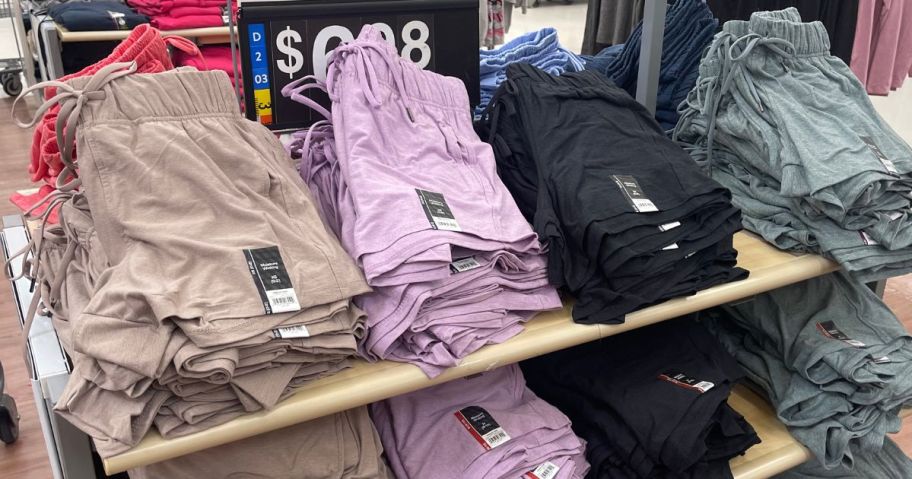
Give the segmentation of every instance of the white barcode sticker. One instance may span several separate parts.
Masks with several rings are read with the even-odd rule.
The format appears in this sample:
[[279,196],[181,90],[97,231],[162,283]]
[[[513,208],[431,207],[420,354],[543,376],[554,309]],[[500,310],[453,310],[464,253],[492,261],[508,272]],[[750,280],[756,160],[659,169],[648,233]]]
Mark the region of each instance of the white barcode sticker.
[[549,462],[544,462],[532,471],[530,471],[523,475],[523,479],[555,479],[560,469],[560,467],[553,463]]
[[673,222],[664,224],[659,226],[659,230],[663,232],[665,232],[678,227],[681,226],[681,222],[675,221]]
[[292,312],[301,310],[301,308],[293,288],[292,288],[278,290],[266,291],[267,298],[270,304],[273,313]]
[[475,269],[482,265],[472,257],[467,257],[454,261],[450,263],[450,267],[451,271],[455,273],[459,273]]
[[273,329],[272,331],[275,338],[285,339],[300,338],[306,338],[311,336],[305,324],[300,325],[296,325]]
[[484,435],[483,438],[488,445],[492,448],[496,447],[501,444],[506,442],[511,438],[502,428],[498,428]]
[[674,250],[679,248],[679,247],[676,242],[671,244],[661,249],[664,251],[669,250]]

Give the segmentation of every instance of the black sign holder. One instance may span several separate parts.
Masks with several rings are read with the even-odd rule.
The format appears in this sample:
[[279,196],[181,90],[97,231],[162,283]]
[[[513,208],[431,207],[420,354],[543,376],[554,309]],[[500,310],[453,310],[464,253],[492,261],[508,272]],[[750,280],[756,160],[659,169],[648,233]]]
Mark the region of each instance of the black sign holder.
[[[239,41],[242,60],[245,111],[248,118],[260,122],[274,130],[287,130],[303,128],[322,118],[313,110],[281,96],[281,87],[295,79],[314,73],[313,59],[307,42],[312,41],[315,31],[331,25],[345,26],[356,37],[361,24],[381,21],[402,23],[414,18],[421,19],[431,32],[427,42],[432,50],[430,63],[426,68],[441,74],[462,79],[466,85],[471,105],[477,104],[480,97],[478,49],[478,0],[297,0],[292,1],[247,2],[242,5],[238,13]],[[290,25],[297,25],[295,39],[302,38],[304,66],[291,74],[278,72],[276,60],[286,61],[278,55],[274,40],[283,28],[291,29]],[[324,93],[310,90],[306,95],[328,107],[330,102]],[[335,37],[327,48],[334,48],[340,41]],[[400,47],[405,40],[397,34],[396,43]],[[398,25],[391,25],[391,30],[398,34]]]

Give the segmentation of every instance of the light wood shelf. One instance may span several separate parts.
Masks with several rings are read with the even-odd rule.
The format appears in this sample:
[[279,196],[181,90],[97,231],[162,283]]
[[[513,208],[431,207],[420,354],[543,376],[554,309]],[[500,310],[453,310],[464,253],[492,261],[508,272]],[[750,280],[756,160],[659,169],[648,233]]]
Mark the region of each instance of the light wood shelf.
[[[77,32],[68,30],[59,24],[55,24],[58,31],[60,41],[64,43],[74,42],[117,41],[127,38],[132,30],[90,31],[81,31]],[[229,27],[225,26],[221,27],[212,27],[188,29],[170,30],[161,31],[165,35],[173,35],[199,39],[205,43],[225,43],[229,42]]]
[[[180,438],[163,439],[154,429],[132,450],[103,460],[105,469],[110,474],[176,457],[250,437],[401,394],[417,390],[526,359],[730,302],[832,272],[839,268],[836,264],[822,257],[811,255],[795,255],[778,250],[752,234],[742,232],[735,235],[735,246],[739,253],[738,265],[751,272],[750,277],[742,281],[717,286],[688,297],[676,299],[629,314],[622,325],[582,325],[573,323],[570,315],[572,304],[568,302],[562,310],[542,313],[528,323],[522,333],[504,343],[485,347],[467,357],[457,366],[449,369],[435,379],[428,379],[417,367],[408,364],[388,362],[369,363],[361,361],[350,369],[308,384],[273,409],[250,414],[213,428]],[[775,414],[768,420],[775,423]],[[746,400],[743,405],[747,408],[750,402]]]

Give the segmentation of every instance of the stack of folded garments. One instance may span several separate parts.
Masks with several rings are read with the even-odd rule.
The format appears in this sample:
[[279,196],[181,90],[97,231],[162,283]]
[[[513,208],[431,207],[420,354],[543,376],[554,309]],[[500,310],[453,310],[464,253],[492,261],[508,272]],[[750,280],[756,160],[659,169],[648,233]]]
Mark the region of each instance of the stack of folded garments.
[[726,403],[733,385],[744,376],[737,363],[705,329],[690,318],[662,323],[585,345],[525,361],[522,365],[529,387],[538,395],[568,415],[577,434],[587,442],[587,458],[592,468],[588,479],[692,478],[697,479],[731,479],[729,461],[760,441],[750,424]]
[[[32,181],[44,183],[39,192],[33,195],[12,194],[10,200],[24,212],[34,207],[39,207],[36,213],[44,211],[40,204],[42,199],[55,190],[59,179],[60,185],[72,179],[72,171],[65,171],[64,166],[60,159],[61,151],[57,141],[57,127],[59,106],[54,105],[33,123],[37,123],[34,132],[30,154],[31,160],[29,171]],[[160,32],[148,25],[138,25],[106,58],[78,72],[62,77],[57,81],[66,81],[70,79],[92,75],[104,66],[118,62],[136,62],[138,72],[147,73],[162,72],[173,68],[167,45],[173,46],[192,55],[197,51],[196,46],[185,39],[169,37],[163,38]],[[44,89],[45,100],[57,95],[57,87],[49,86]],[[51,222],[56,223],[56,213],[52,212]],[[77,151],[73,150],[70,154],[75,161]]]
[[[233,86],[235,86],[235,70],[230,46],[211,45],[213,46],[200,46],[198,54],[193,54],[178,50],[174,51],[173,60],[175,66],[190,66],[202,71],[220,71],[226,73]],[[238,77],[238,81],[242,81],[240,64],[237,65]],[[237,59],[240,63],[240,55],[238,54]]]
[[854,452],[866,454],[881,450],[886,433],[899,431],[901,423],[898,413],[901,407],[912,402],[912,338],[889,309],[869,288],[841,272],[813,279],[757,296],[750,301],[713,311],[706,323],[747,372],[748,376],[768,394],[780,418],[789,428],[793,436],[810,449],[821,464],[828,469],[844,465],[851,467]]
[[260,124],[243,119],[225,74],[187,70],[148,74],[135,73],[135,63],[108,65],[90,77],[72,79],[51,102],[60,101],[67,118],[65,142],[77,138],[81,154],[78,171],[63,146],[62,162],[77,171],[82,188],[74,195],[71,184],[62,190],[61,225],[44,232],[38,248],[38,280],[44,305],[50,310],[75,368],[56,408],[62,416],[93,437],[103,457],[126,450],[142,438],[153,424],[167,438],[214,426],[247,412],[271,407],[301,384],[347,367],[363,331],[363,314],[350,299],[369,290],[359,269],[323,225],[309,192],[273,135]]
[[882,449],[873,452],[857,453],[853,455],[853,463],[851,467],[843,466],[831,469],[826,469],[816,461],[809,461],[786,472],[775,476],[775,479],[906,479],[912,476],[912,460],[891,439],[887,438]]
[[[677,108],[694,86],[698,77],[700,60],[704,50],[709,45],[719,24],[703,0],[679,0],[670,5],[666,18],[656,109],[656,118],[666,131],[673,129],[678,119]],[[636,92],[642,36],[641,22],[618,52],[618,46],[610,46],[586,62],[586,68],[598,71],[606,75],[617,85],[632,95]]]
[[577,299],[573,312],[574,321],[585,323],[621,323],[626,313],[671,298],[687,295],[710,286],[746,277],[747,272],[735,267],[737,254],[733,247],[733,234],[740,229],[740,215],[727,190],[704,175],[685,152],[668,138],[646,109],[602,75],[589,70],[556,77],[525,63],[508,66],[506,83],[501,86],[484,118],[478,124],[479,132],[493,144],[500,176],[513,194],[522,212],[549,248],[549,274],[552,284],[566,287]]
[[571,72],[581,71],[584,67],[584,62],[582,58],[562,47],[559,42],[557,32],[553,27],[523,34],[500,47],[492,50],[484,49],[479,50],[480,64],[480,71],[481,99],[480,103],[475,109],[475,114],[480,115],[490,102],[497,88],[506,79],[506,69],[509,64],[516,63],[529,63],[551,74],[560,75],[566,71]]
[[220,478],[284,478],[307,479],[395,479],[382,457],[382,445],[365,406],[323,417],[271,432],[128,471],[130,479],[197,479],[205,477]]
[[70,31],[90,31],[129,30],[149,21],[146,16],[138,13],[120,1],[92,0],[90,1],[74,1],[52,5],[48,10],[48,15],[58,24]]
[[682,115],[674,133],[677,139],[688,145],[694,159],[710,171],[712,177],[730,189],[744,216],[744,226],[783,249],[824,253],[864,281],[872,281],[912,271],[912,173],[912,149],[877,114],[860,83],[842,61],[829,54],[827,33],[819,22],[802,24],[795,9],[755,13],[749,22],[729,21],[715,38],[700,66],[700,80],[682,107]]
[[584,458],[585,442],[576,436],[567,417],[526,388],[522,373],[517,365],[511,365],[372,404],[371,412],[392,470],[398,478],[495,479],[582,479],[590,467]]
[[[366,26],[355,41],[339,46],[331,56],[327,85],[332,101],[332,127],[326,120],[308,132],[310,139],[301,143],[301,174],[315,192],[324,218],[365,273],[373,292],[359,297],[358,304],[368,315],[368,333],[361,347],[365,356],[415,363],[432,377],[485,344],[501,342],[522,331],[522,323],[540,311],[562,306],[556,291],[548,285],[546,260],[537,237],[497,176],[491,147],[479,139],[472,128],[467,91],[460,80],[426,71],[399,57],[375,28]],[[311,101],[293,84],[284,93],[314,107]],[[317,105],[316,109],[328,117],[329,113]]]
[[[222,0],[127,0],[127,3],[141,13],[150,17],[152,25],[162,30],[168,30],[224,26],[229,24],[229,19],[227,13],[227,2]],[[237,10],[237,2],[232,0],[231,7],[232,14],[236,20]]]

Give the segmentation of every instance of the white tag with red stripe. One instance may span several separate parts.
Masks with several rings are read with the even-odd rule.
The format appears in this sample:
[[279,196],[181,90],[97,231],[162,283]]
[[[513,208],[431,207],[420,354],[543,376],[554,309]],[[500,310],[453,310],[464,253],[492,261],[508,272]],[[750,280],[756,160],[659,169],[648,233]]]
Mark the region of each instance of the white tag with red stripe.
[[524,474],[522,479],[555,479],[560,469],[560,467],[553,463],[549,462],[544,462],[535,469]]

